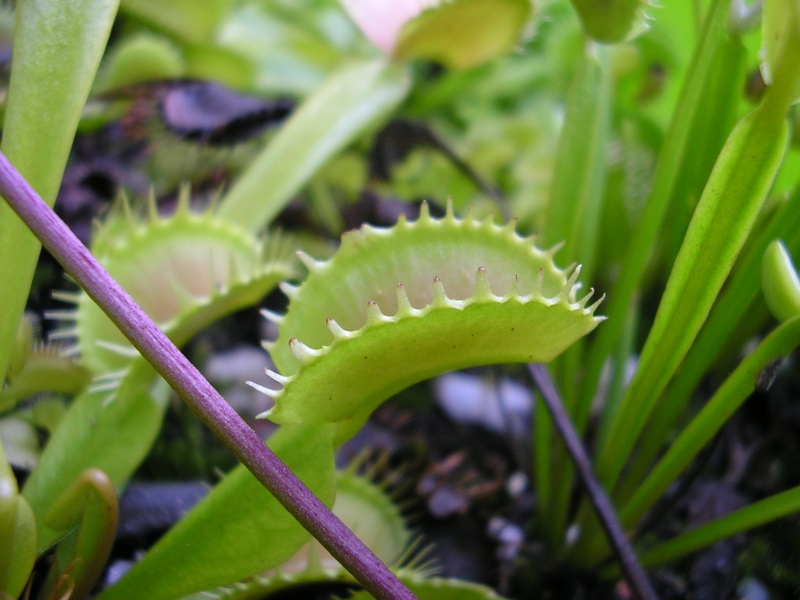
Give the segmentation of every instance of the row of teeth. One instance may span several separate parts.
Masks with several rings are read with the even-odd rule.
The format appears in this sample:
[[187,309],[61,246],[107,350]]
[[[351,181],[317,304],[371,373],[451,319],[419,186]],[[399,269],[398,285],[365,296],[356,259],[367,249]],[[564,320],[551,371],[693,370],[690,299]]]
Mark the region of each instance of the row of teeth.
[[[541,290],[544,277],[544,269],[540,269],[534,291],[529,296],[519,296],[517,291],[519,278],[515,276],[515,281],[511,289],[502,297],[494,295],[491,290],[486,269],[482,267],[477,269],[475,294],[466,300],[452,300],[447,295],[440,277],[435,277],[433,281],[433,302],[421,309],[414,308],[411,304],[402,283],[397,284],[396,289],[398,310],[394,316],[386,316],[374,300],[370,300],[367,304],[365,328],[382,323],[395,322],[400,318],[411,316],[421,316],[432,309],[448,307],[460,310],[474,302],[489,300],[501,303],[511,299],[517,299],[523,303],[534,301],[541,301],[551,306],[560,303],[568,303],[571,309],[582,311],[591,317],[605,298],[605,294],[587,308],[587,304],[594,294],[594,288],[576,302],[570,303],[569,298],[576,285],[581,269],[578,264],[559,293],[554,298],[547,298],[542,295]],[[318,349],[313,349],[293,336],[289,341],[289,346],[292,353],[301,364],[305,364],[323,355],[329,346]],[[343,328],[332,318],[326,318],[326,325],[335,340],[350,339],[358,336],[362,330],[349,331]],[[284,376],[267,368],[266,373],[269,378],[286,388],[295,376]],[[284,391],[267,388],[248,380],[247,384],[273,399],[277,398]],[[260,314],[270,321],[279,325],[284,316],[263,308]],[[296,295],[299,286],[282,283],[280,287],[290,299]],[[262,346],[269,352],[274,346],[276,342],[263,342]]]

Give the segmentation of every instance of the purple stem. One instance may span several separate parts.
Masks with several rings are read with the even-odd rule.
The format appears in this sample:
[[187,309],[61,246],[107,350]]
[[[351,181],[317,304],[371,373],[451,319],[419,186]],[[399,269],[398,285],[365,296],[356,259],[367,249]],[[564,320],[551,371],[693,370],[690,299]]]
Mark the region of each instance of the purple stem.
[[95,259],[88,250],[38,195],[4,155],[0,152],[0,193],[51,254],[110,318],[121,331],[199,417],[226,445],[233,453],[302,525],[376,598],[388,600],[410,600],[416,598],[391,572],[301,481],[265,444],[259,437],[226,402],[144,312]]
[[545,366],[540,364],[529,364],[529,370],[543,398],[554,425],[562,440],[573,462],[582,485],[595,511],[630,586],[636,597],[642,600],[654,600],[658,599],[618,519],[613,505],[593,473],[588,455],[564,407],[559,394]]

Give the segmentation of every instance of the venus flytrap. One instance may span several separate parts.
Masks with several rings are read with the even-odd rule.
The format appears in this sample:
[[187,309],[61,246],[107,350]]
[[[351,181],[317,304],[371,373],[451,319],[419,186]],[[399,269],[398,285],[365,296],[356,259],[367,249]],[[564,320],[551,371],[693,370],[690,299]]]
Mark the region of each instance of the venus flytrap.
[[[592,291],[578,299],[575,285],[579,268],[569,274],[553,265],[553,250],[541,251],[513,232],[513,222],[504,228],[469,216],[457,220],[450,208],[443,220],[432,219],[425,204],[418,221],[411,223],[402,218],[393,229],[367,227],[345,235],[338,253],[327,263],[305,259],[310,274],[299,288],[283,288],[291,300],[285,316],[265,315],[278,322],[279,339],[267,345],[280,373],[267,373],[284,388],[277,392],[258,386],[277,403],[265,416],[279,423],[338,423],[337,441],[351,437],[380,403],[411,384],[448,370],[470,366],[514,362],[549,362],[572,343],[595,328],[601,319],[593,314],[599,302],[588,306]],[[319,402],[308,401],[318,395]]]
[[646,10],[654,5],[648,0],[614,0],[610,1],[600,0],[571,0],[574,7],[581,17],[585,29],[590,36],[603,43],[616,43],[635,36],[646,29],[648,16]]
[[[222,316],[256,302],[282,279],[294,275],[294,266],[279,238],[261,239],[217,218],[214,207],[203,214],[189,210],[189,189],[183,189],[175,213],[161,218],[151,197],[146,219],[134,215],[127,201],[122,200],[104,223],[96,228],[92,250],[105,267],[128,288],[176,344],[183,345],[199,331]],[[71,353],[80,355],[82,363],[96,378],[90,388],[76,397],[44,451],[39,464],[28,479],[23,492],[41,518],[49,505],[88,467],[100,468],[121,488],[152,445],[167,406],[167,390],[150,367],[88,296],[64,291],[58,296],[76,307],[51,313],[63,325],[53,336],[72,341]],[[40,519],[39,549],[46,548],[60,537]]]
[[[336,500],[331,510],[375,551],[376,555],[396,572],[400,580],[420,598],[442,598],[455,597],[473,600],[500,600],[499,596],[487,587],[458,580],[430,577],[437,567],[426,558],[430,548],[420,547],[424,540],[414,536],[408,527],[392,494],[386,492],[380,483],[373,482],[374,473],[356,474],[360,462],[357,458],[355,463],[336,475]],[[191,596],[191,600],[207,598],[218,600],[253,600],[281,592],[299,594],[303,593],[304,586],[319,586],[352,585],[356,581],[313,539],[286,561],[275,568],[247,580]]]
[[398,61],[420,59],[434,60],[448,68],[459,70],[471,68],[513,50],[526,31],[534,12],[534,4],[529,0],[406,0],[396,1],[342,0],[342,4],[368,38],[385,53]]

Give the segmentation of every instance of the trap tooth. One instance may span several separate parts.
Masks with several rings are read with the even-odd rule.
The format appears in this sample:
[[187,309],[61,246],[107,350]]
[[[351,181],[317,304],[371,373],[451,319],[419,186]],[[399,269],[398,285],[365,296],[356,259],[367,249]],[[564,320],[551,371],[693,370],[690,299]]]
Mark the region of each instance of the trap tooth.
[[[157,222],[159,219],[159,214],[154,190],[152,187],[148,196],[147,208],[148,216],[148,220],[153,223]],[[136,221],[134,217],[133,223],[136,224]]]
[[384,315],[381,310],[376,301],[370,300],[367,304],[366,316],[366,320],[367,324],[375,324],[382,323],[390,319]]
[[119,380],[112,380],[114,381],[99,382],[90,384],[87,391],[93,394],[113,392],[119,388],[120,382]]
[[80,347],[76,344],[70,344],[70,345],[63,347],[60,352],[60,355],[65,358],[77,358],[80,354]]
[[499,226],[499,231],[503,233],[511,235],[515,235],[518,224],[518,218],[515,217],[511,219],[504,225]]
[[177,205],[173,216],[184,215],[190,215],[190,186],[185,183],[180,186],[177,201]]
[[116,391],[122,381],[129,373],[128,367],[116,370],[105,373],[94,378],[88,389],[91,393],[104,393]]
[[543,298],[543,288],[544,282],[545,272],[544,268],[540,268],[537,274],[533,287],[532,296],[536,298]]
[[285,282],[279,284],[280,289],[289,299],[293,299],[297,294],[299,287]]
[[397,305],[398,307],[397,316],[412,315],[415,309],[411,304],[406,291],[402,283],[397,283],[396,290]]
[[140,356],[138,350],[132,346],[115,343],[102,340],[96,340],[95,345],[105,350],[107,350],[121,356],[128,358],[136,358]]
[[[121,206],[127,228],[130,232],[134,232],[138,229],[139,225],[133,211],[129,198],[124,193],[121,197]],[[154,203],[154,198],[152,195],[152,188],[149,197]],[[105,234],[107,237],[107,230],[104,226],[103,229]]]
[[[606,298],[606,294],[603,294],[597,301],[588,307],[585,311],[588,315],[593,315],[596,310],[599,306]],[[608,317],[597,317],[604,320]]]
[[289,346],[292,353],[297,360],[301,363],[307,362],[319,356],[321,352],[311,348],[300,341],[296,338],[291,338],[289,341]]
[[473,223],[475,220],[475,204],[470,204],[467,210],[466,214],[461,222],[468,223]]
[[[178,281],[171,278],[168,283],[171,290],[175,295],[178,303],[181,306],[189,306],[198,304],[198,299]],[[221,293],[225,290],[217,283],[217,293]]]
[[44,315],[45,319],[51,320],[62,321],[75,321],[77,317],[77,311],[73,309],[68,309],[60,310],[56,309],[54,310],[50,310],[44,311]]
[[299,249],[296,253],[297,256],[304,266],[311,272],[320,271],[324,266],[326,261],[318,261]]
[[60,290],[56,290],[51,293],[52,298],[60,301],[73,304],[77,304],[82,295],[81,292],[74,291]]
[[417,220],[417,224],[427,224],[433,221],[430,214],[430,208],[426,199],[421,203],[419,216]]
[[[552,259],[565,245],[565,240],[562,240],[551,247],[543,251],[544,255]],[[531,241],[535,241],[536,235],[530,237]]]
[[66,327],[53,331],[48,334],[48,339],[52,341],[62,340],[67,339],[74,338],[78,336],[78,327]]
[[[105,246],[109,239],[107,228],[104,223],[96,220],[92,223],[91,230],[92,234],[91,237],[93,246]],[[70,280],[69,274],[65,274],[66,278]]]
[[103,373],[96,376],[93,380],[93,382],[102,383],[108,381],[119,381],[127,375],[129,371],[129,367],[125,367],[123,368],[114,370]]
[[[232,254],[227,257],[229,276],[226,277],[227,281],[217,281],[217,291],[222,292],[229,289],[229,283],[240,281],[245,275],[237,263],[236,257]],[[212,261],[208,260],[209,269],[212,269]],[[214,275],[213,270],[211,272],[212,278]]]
[[271,353],[273,348],[275,347],[276,343],[275,341],[270,341],[262,340],[261,345],[261,346],[266,352]]
[[348,331],[343,328],[332,318],[326,318],[325,322],[327,327],[334,337],[336,339],[344,338],[348,338],[353,336],[353,332]]
[[[245,381],[246,384],[267,396],[273,399],[279,396],[282,390],[276,390],[268,388],[251,381]],[[258,415],[257,414],[257,418],[265,418],[266,413],[262,413]]]
[[520,279],[518,275],[515,275],[510,288],[504,298],[515,298],[519,296],[519,287]]
[[287,386],[292,379],[291,377],[287,377],[280,374],[270,369],[265,369],[265,372],[268,377],[285,387]]
[[587,294],[577,301],[577,306],[580,310],[584,309],[589,299],[593,296],[595,292],[594,288],[590,288]]
[[277,313],[265,308],[263,308],[259,311],[261,315],[268,321],[275,324],[279,324],[283,321],[284,315]]
[[452,196],[448,196],[446,203],[446,211],[445,216],[443,220],[449,222],[454,222],[457,220],[454,211]]
[[436,276],[433,281],[433,299],[431,304],[435,306],[445,306],[449,304],[449,299],[446,294],[443,283],[440,278],[441,277]]
[[483,267],[479,267],[476,272],[475,289],[475,298],[480,299],[489,299],[493,297],[493,294],[490,285],[487,270]]
[[558,299],[562,301],[569,301],[572,291],[576,284],[578,278],[582,269],[582,265],[576,265],[572,273],[566,283],[557,296]]

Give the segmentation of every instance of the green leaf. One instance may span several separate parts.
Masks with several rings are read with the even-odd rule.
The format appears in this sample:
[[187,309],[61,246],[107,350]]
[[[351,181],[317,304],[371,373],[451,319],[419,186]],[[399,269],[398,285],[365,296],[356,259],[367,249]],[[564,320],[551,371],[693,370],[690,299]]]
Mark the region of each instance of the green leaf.
[[625,252],[619,278],[610,295],[606,310],[610,321],[598,334],[592,348],[586,368],[586,379],[581,400],[588,403],[592,402],[603,368],[622,334],[628,312],[642,283],[651,252],[658,242],[658,236],[668,205],[681,179],[681,166],[692,152],[693,125],[702,106],[701,100],[714,82],[710,75],[720,47],[724,46],[727,34],[725,28],[730,0],[715,0],[710,7],[687,73],[674,114],[656,165],[651,191],[646,200],[643,215]]
[[[152,600],[169,600],[234,582],[258,574],[282,563],[310,538],[309,534],[243,466],[239,466],[221,481],[209,495],[179,522],[119,583],[100,594],[98,600],[145,598]],[[287,465],[319,497],[329,505],[333,501],[335,484],[331,427],[282,427],[270,440],[269,445]]]
[[105,62],[99,78],[102,90],[111,90],[144,82],[149,82],[165,79],[176,79],[186,74],[186,65],[180,50],[167,38],[147,33],[127,37],[115,46]]
[[730,416],[747,398],[755,388],[763,370],[768,368],[775,360],[788,356],[800,343],[800,317],[795,317],[776,328],[737,368],[672,444],[664,457],[640,486],[634,496],[621,510],[620,517],[623,524],[630,526],[654,503],[689,464],[699,452],[718,432]]
[[[443,578],[437,577],[425,578],[411,571],[400,571],[397,576],[419,600],[503,600],[500,596],[488,587],[471,582],[452,578]],[[359,591],[350,596],[350,600],[369,600],[374,597],[365,591]]]
[[394,57],[401,60],[420,59],[434,60],[452,69],[467,69],[512,51],[517,45],[531,16],[532,8],[530,0],[457,0],[432,6],[413,19],[404,24],[399,33],[393,52]]
[[[53,205],[74,135],[117,10],[118,0],[27,0],[17,5],[13,64],[3,131],[2,151],[47,203]],[[3,201],[0,206],[0,277],[0,314],[0,377],[6,372],[11,344],[26,301],[41,244]]]
[[232,6],[232,0],[205,0],[201,3],[194,0],[172,0],[165,2],[158,0],[122,0],[121,11],[128,13],[148,22],[186,42],[199,43],[210,39]]
[[782,88],[781,94],[790,104],[800,100],[800,42],[800,4],[795,0],[772,0],[765,3],[762,9],[762,58],[761,69],[764,80],[769,86]]
[[719,156],[699,203],[672,271],[654,323],[642,352],[638,370],[627,391],[597,459],[598,475],[608,488],[612,488],[646,420],[673,374],[691,346],[754,223],[783,159],[788,141],[788,126],[784,114],[780,114],[771,103],[765,102],[742,119],[733,130]]
[[[55,530],[63,531],[77,528],[74,540],[74,545],[70,543],[64,556],[59,552],[59,562],[63,565],[68,565],[69,574],[74,583],[72,598],[83,598],[89,593],[104,569],[114,543],[119,513],[118,498],[112,482],[105,473],[97,469],[88,469],[79,475],[49,509],[43,520]],[[65,544],[60,544],[60,552]]]
[[551,251],[542,251],[513,231],[514,223],[502,227],[470,216],[457,220],[450,206],[444,219],[432,219],[425,204],[418,220],[411,224],[403,218],[390,230],[366,226],[344,235],[337,255],[325,263],[304,257],[311,274],[298,289],[283,286],[290,298],[288,313],[279,320],[279,339],[267,346],[281,374],[269,374],[284,386],[283,391],[263,390],[275,398],[276,406],[265,415],[279,423],[308,423],[341,422],[337,442],[353,434],[379,403],[411,384],[451,369],[512,362],[548,362],[603,320],[593,315],[597,304],[586,307],[591,293],[579,300],[575,298],[577,270],[570,274],[554,265]]
[[719,362],[725,359],[725,348],[740,348],[753,333],[753,328],[762,329],[766,320],[758,316],[767,312],[759,298],[760,264],[769,241],[776,237],[792,236],[795,244],[800,245],[800,192],[786,202],[770,217],[769,222],[757,235],[751,236],[712,311],[664,396],[651,414],[636,453],[628,466],[615,499],[619,501],[628,498],[639,486],[668,439],[677,421],[689,403],[697,386],[713,365],[717,364],[719,369],[726,368]]
[[29,505],[19,493],[16,478],[6,458],[1,439],[0,442],[0,595],[7,594],[11,598],[18,598],[31,573],[36,557],[36,527],[35,518]]
[[265,227],[325,163],[347,145],[386,118],[404,98],[409,88],[409,80],[403,68],[381,59],[347,65],[332,75],[294,114],[226,195],[220,206],[219,215],[251,231],[258,231]]
[[646,0],[572,0],[572,4],[580,16],[586,33],[599,42],[608,43],[617,43],[631,38],[646,30],[647,24],[645,9],[651,4]]
[[643,566],[650,567],[656,566],[678,558],[727,538],[777,519],[800,511],[800,486],[765,499],[713,521],[677,537],[642,554],[640,558]]
[[148,387],[154,376],[150,366],[140,358],[137,369],[145,369],[128,381],[137,383],[123,386],[109,402],[109,394],[86,392],[75,399],[45,448],[36,467],[25,482],[23,493],[37,516],[39,531],[39,550],[47,549],[64,534],[46,526],[43,517],[57,499],[86,469],[94,467],[106,473],[118,488],[124,484],[149,450],[160,427],[164,411],[167,405],[167,389],[163,384],[152,392]]

